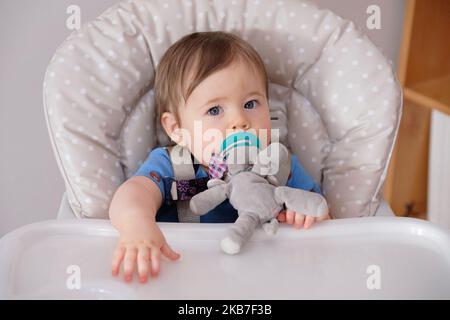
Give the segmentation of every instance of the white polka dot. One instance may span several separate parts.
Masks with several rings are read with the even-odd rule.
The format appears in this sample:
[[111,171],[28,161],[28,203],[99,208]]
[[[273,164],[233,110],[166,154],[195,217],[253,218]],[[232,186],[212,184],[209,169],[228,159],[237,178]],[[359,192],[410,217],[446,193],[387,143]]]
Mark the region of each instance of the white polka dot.
[[290,12],[289,15],[290,18],[294,18],[295,17],[295,13],[294,12]]
[[352,157],[356,157],[358,154],[356,151],[352,153]]
[[369,51],[366,52],[366,55],[369,56],[373,56],[373,52],[369,50]]
[[83,168],[87,167],[87,162],[86,161],[82,161],[81,165]]
[[363,73],[362,76],[363,79],[367,79],[368,78],[368,74],[367,73]]
[[358,66],[359,62],[358,60],[352,60],[352,62],[351,62],[353,66]]
[[332,57],[328,57],[327,60],[328,63],[333,63],[334,62],[334,58]]
[[85,198],[85,203],[89,204],[93,202],[92,201],[90,198]]
[[344,212],[348,209],[344,206],[343,206],[340,208],[341,212]]
[[279,53],[281,53],[282,49],[278,47],[277,49],[276,47],[276,52]]
[[342,77],[344,73],[343,72],[342,70],[338,70],[337,75],[340,77]]
[[373,86],[375,87],[372,87],[372,92],[374,92],[375,93],[379,91],[378,87],[377,86]]
[[347,88],[352,89],[353,87],[353,83],[349,82],[347,85]]
[[367,185],[371,185],[372,183],[373,182],[369,179],[367,179],[366,182]]
[[323,86],[326,86],[324,87],[328,86],[328,81],[324,80],[326,81],[323,81]]
[[369,144],[367,145],[368,149],[372,149],[373,148],[373,144]]
[[318,160],[314,157],[312,157],[311,161],[314,163],[318,162],[316,161]]
[[356,188],[352,185],[350,185],[349,188],[350,191],[354,191],[355,189]]
[[338,199],[340,199],[340,194],[338,192],[336,195],[337,200]]
[[298,51],[300,55],[301,53],[301,55],[305,53],[305,49],[303,48],[299,48]]
[[113,176],[111,176],[111,181],[116,181],[117,179],[117,177]]
[[347,47],[343,47],[341,50],[342,53],[347,53],[348,52],[348,48]]

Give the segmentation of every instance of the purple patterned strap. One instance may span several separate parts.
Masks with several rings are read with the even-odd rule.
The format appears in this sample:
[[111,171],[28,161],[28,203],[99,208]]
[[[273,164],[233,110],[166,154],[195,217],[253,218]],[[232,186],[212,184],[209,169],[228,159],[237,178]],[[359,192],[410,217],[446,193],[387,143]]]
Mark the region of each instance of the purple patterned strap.
[[178,180],[173,182],[176,183],[177,197],[178,198],[174,200],[189,200],[195,195],[207,189],[207,183],[209,179],[209,177],[204,177],[206,178],[201,178],[186,180]]

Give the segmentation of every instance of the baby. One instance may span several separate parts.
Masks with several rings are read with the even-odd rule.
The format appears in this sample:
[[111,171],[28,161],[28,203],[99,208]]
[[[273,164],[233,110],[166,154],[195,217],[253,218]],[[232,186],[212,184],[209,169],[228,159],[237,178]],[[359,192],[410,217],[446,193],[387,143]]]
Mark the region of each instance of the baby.
[[[249,44],[232,33],[218,32],[200,32],[187,35],[171,46],[163,56],[156,70],[155,83],[155,97],[161,124],[167,134],[176,145],[183,146],[189,150],[194,160],[195,179],[208,178],[208,166],[211,154],[219,150],[220,141],[210,144],[200,143],[211,140],[209,131],[219,132],[225,137],[228,133],[237,131],[270,132],[271,124],[268,102],[268,80],[264,64],[256,51]],[[112,273],[117,276],[122,262],[126,281],[131,281],[136,268],[141,282],[146,282],[149,274],[156,276],[160,269],[161,254],[172,260],[176,260],[181,256],[170,247],[156,222],[178,222],[177,210],[172,197],[171,187],[174,179],[174,171],[167,147],[153,149],[134,176],[122,184],[115,193],[110,206],[109,213],[112,223],[119,231],[120,237],[112,262]],[[302,167],[295,155],[291,155],[291,174],[286,186],[321,193],[320,188]],[[288,208],[277,216],[279,221],[307,229],[316,221],[329,219],[328,215],[316,218],[292,211]],[[202,217],[200,222],[235,222],[237,213],[227,200]],[[260,139],[263,146],[270,144],[270,133]]]

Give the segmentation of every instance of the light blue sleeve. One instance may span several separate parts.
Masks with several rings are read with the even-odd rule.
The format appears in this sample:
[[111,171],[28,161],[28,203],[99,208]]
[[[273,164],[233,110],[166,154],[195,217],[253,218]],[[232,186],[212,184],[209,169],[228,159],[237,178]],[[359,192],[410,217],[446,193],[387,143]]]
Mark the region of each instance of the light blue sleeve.
[[173,167],[166,149],[162,147],[159,147],[152,150],[149,154],[147,158],[134,175],[135,176],[144,176],[156,183],[159,188],[161,192],[163,201],[167,200],[166,197],[170,193],[169,189],[174,176]]
[[296,155],[291,155],[291,175],[287,183],[287,186],[301,189],[318,193],[323,195],[320,186],[318,185],[301,165]]

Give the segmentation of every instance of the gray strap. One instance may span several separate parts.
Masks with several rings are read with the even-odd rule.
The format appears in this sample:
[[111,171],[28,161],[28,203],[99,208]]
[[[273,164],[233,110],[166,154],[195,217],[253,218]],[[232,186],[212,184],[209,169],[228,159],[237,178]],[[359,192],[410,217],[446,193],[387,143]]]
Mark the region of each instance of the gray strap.
[[168,149],[174,172],[174,181],[171,187],[171,191],[172,199],[176,201],[177,206],[178,218],[179,222],[200,222],[200,217],[193,214],[189,206],[189,200],[178,200],[177,193],[176,181],[181,180],[189,180],[195,178],[194,164],[192,162],[191,153],[187,148],[176,145],[177,146],[169,147]]

